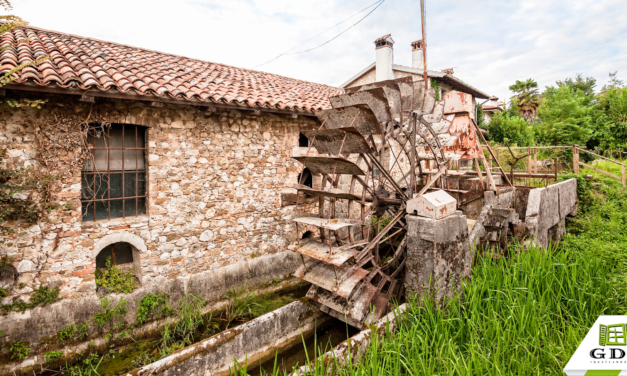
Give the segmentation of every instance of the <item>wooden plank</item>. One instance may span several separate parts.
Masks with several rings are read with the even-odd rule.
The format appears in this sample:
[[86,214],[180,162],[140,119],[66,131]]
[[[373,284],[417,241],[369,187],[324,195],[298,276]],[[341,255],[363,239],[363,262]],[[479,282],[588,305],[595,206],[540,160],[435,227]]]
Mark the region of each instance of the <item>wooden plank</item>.
[[575,173],[579,173],[579,155],[578,148],[575,146],[573,146],[573,151],[572,149],[573,155],[573,172]]
[[584,167],[589,168],[598,172],[606,175],[616,179],[622,181],[621,177],[619,177],[615,175],[605,171],[599,169],[585,163],[581,162],[579,162],[579,165]]
[[[358,251],[350,248],[355,247],[359,244],[351,244],[347,246],[339,247],[329,247],[329,245],[318,241],[311,241],[296,250],[295,252],[332,265],[340,266],[348,260],[358,254]],[[363,245],[367,243],[365,240],[360,243]]]
[[356,226],[362,226],[367,224],[362,221],[352,219],[340,218],[330,219],[326,218],[312,217],[293,218],[292,221],[299,223],[311,225],[334,231],[338,230],[345,227]]
[[473,159],[475,167],[477,171],[477,173],[479,177],[480,182],[482,183],[482,188],[483,186],[484,181],[483,178],[483,174],[482,174],[477,158]]

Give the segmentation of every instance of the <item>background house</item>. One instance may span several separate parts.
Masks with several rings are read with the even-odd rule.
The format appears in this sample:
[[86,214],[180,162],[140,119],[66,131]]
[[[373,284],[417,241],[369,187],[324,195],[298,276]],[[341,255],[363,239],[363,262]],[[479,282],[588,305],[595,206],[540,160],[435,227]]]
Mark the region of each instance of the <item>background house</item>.
[[[393,55],[394,42],[390,34],[388,34],[375,40],[375,61],[340,86],[342,88],[347,88],[382,81],[400,78],[410,76],[416,81],[423,80],[423,65],[422,40],[411,42],[412,54],[412,62],[411,66],[399,65],[394,63],[394,53]],[[440,89],[440,98],[453,90],[473,95],[473,104],[476,99],[487,99],[490,97],[480,90],[464,82],[453,75],[453,69],[445,69],[441,71],[428,70],[427,74],[431,82],[438,85]]]
[[485,123],[488,124],[491,122],[492,118],[496,113],[501,112],[505,110],[505,103],[498,100],[500,98],[492,96],[487,102],[482,105],[482,111],[483,109]]

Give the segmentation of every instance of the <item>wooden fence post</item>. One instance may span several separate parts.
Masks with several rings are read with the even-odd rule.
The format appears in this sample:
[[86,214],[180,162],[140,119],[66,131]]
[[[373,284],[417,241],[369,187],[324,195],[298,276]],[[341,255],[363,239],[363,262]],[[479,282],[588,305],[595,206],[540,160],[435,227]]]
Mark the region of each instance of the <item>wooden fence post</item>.
[[578,145],[573,145],[573,172],[575,173],[579,173],[579,154]]
[[528,157],[527,170],[528,174],[532,174],[532,161],[531,150],[532,150],[529,146],[528,151]]

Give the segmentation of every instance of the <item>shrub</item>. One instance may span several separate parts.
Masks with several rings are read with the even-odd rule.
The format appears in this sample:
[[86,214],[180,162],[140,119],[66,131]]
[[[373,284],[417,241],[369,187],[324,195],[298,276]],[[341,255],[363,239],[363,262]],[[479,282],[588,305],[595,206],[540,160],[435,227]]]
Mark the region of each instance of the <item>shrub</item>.
[[106,261],[106,268],[100,268],[96,270],[96,284],[108,292],[121,293],[129,293],[136,288],[136,280],[133,271],[124,272],[116,265],[111,265],[111,257],[108,257]]
[[508,112],[502,112],[495,114],[488,126],[490,140],[500,143],[506,143],[510,145],[525,146],[531,146],[535,145],[535,137],[534,128],[523,118],[517,115],[513,115]]

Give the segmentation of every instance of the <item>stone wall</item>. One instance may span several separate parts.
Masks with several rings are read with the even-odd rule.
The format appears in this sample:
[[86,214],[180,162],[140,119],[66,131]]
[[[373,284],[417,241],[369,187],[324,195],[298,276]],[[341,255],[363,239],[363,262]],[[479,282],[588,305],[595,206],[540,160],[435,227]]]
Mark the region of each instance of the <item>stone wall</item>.
[[[53,201],[60,206],[32,224],[4,223],[16,232],[0,239],[0,256],[8,255],[10,262],[19,273],[9,297],[1,301],[6,304],[19,297],[27,299],[29,294],[42,284],[60,288],[63,299],[95,295],[95,258],[99,251],[109,244],[122,241],[132,244],[140,258],[139,264],[142,286],[165,279],[189,276],[287,249],[296,238],[295,227],[290,220],[295,210],[294,206],[281,208],[281,193],[296,182],[300,167],[290,156],[292,149],[298,145],[299,130],[318,128],[320,123],[312,117],[292,117],[263,112],[255,117],[252,112],[222,109],[209,113],[193,106],[166,104],[162,107],[151,107],[149,102],[96,99],[95,104],[79,102],[77,97],[39,94],[35,97],[49,100],[42,109],[3,107],[0,116],[0,148],[7,148],[9,154],[2,163],[6,166],[44,168],[39,157],[41,146],[36,134],[49,120],[53,111],[62,103],[69,112],[86,116],[100,111],[108,122],[140,125],[147,128],[147,168],[149,193],[147,215],[119,219],[88,222],[81,222],[81,169],[70,163],[83,150],[68,150],[51,172],[60,171],[64,174],[52,195]],[[316,211],[315,206],[306,206],[305,210]]]
[[529,192],[527,209],[526,214],[526,229],[531,242],[535,245],[547,249],[550,243],[554,244],[560,241],[565,232],[565,219],[568,215],[575,216],[577,211],[577,179],[568,179],[568,180],[542,188],[538,188],[534,189]]

